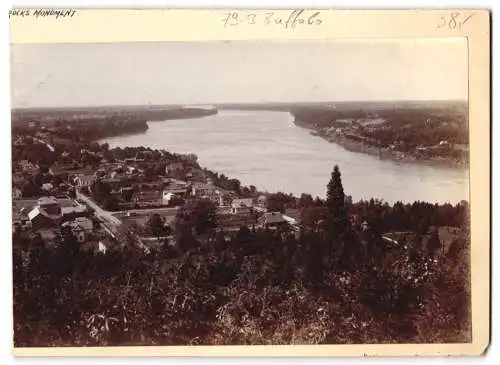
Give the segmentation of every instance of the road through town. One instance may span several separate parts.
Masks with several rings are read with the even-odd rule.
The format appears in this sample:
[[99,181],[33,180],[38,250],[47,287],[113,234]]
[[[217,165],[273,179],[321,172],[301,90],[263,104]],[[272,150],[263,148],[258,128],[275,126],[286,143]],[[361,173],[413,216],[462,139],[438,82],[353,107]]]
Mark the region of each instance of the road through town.
[[77,199],[82,201],[93,210],[97,218],[111,225],[115,228],[118,228],[122,223],[119,219],[114,216],[112,212],[107,211],[98,206],[92,199],[82,193],[77,189],[76,194]]

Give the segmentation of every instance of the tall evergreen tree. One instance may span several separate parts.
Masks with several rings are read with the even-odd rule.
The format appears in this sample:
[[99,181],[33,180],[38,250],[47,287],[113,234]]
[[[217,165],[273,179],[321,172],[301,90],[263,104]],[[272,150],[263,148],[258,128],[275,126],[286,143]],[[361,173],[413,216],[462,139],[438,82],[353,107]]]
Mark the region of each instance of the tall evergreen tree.
[[328,219],[327,219],[329,226],[328,230],[332,233],[339,235],[346,232],[348,228],[348,222],[347,207],[346,207],[344,190],[342,184],[340,171],[338,165],[335,165],[329,182],[327,186],[327,198],[326,203],[328,210]]
[[427,249],[429,254],[433,255],[437,253],[441,248],[442,250],[442,244],[440,240],[438,232],[436,228],[433,228],[430,233],[430,236],[427,242]]

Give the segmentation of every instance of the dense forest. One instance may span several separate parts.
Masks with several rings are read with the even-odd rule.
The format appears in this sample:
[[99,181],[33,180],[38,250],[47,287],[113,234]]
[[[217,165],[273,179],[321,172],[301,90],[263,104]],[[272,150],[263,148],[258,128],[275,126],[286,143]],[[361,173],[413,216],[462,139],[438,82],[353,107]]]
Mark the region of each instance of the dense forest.
[[387,121],[381,128],[365,128],[359,125],[358,133],[369,140],[373,139],[379,147],[388,147],[396,141],[401,142],[401,146],[407,151],[421,145],[435,145],[445,140],[453,144],[468,144],[469,133],[468,128],[468,119],[466,111],[459,108],[439,108],[421,107],[417,108],[397,108],[381,109],[374,112],[370,112],[363,109],[355,110],[341,110],[322,108],[303,108],[291,110],[298,124],[312,128],[340,127],[345,125],[337,120],[360,119],[370,117],[383,119]]
[[[70,141],[81,142],[89,142],[104,138],[125,134],[132,134],[144,132],[148,129],[147,119],[143,119],[133,116],[126,118],[115,116],[100,117],[102,118],[89,117],[76,120],[67,119],[51,121],[50,125],[40,122],[36,122],[36,128],[42,127],[41,129],[42,133],[46,131],[57,137]],[[32,133],[35,127],[24,124],[12,124],[12,130],[13,134],[28,134]]]
[[[114,249],[102,254],[83,251],[71,234],[63,232],[61,245],[56,249],[48,249],[36,238],[15,233],[13,250],[14,266],[14,339],[16,346],[176,345],[215,344],[310,344],[467,342],[471,340],[469,264],[468,204],[444,207],[424,203],[387,205],[375,200],[353,204],[345,195],[340,172],[336,166],[327,185],[327,198],[323,200],[304,195],[297,201],[283,193],[271,198],[280,210],[295,204],[301,206],[303,221],[299,234],[286,225],[274,230],[243,226],[229,237],[215,226],[211,204],[203,201],[183,207],[174,221],[175,242],[147,253],[135,247],[131,232],[125,232]],[[392,245],[381,234],[388,229],[413,230],[413,238]],[[441,225],[455,226],[459,232],[449,245],[444,245],[437,229]],[[354,214],[368,220],[368,228],[361,229],[349,222]]]

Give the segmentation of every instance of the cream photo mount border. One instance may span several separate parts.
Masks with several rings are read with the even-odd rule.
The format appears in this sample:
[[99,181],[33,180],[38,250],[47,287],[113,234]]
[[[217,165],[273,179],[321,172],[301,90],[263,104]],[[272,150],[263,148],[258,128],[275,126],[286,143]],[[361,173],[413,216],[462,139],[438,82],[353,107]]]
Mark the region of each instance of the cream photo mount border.
[[[292,21],[298,10],[188,9],[75,9],[73,16],[55,16],[53,12],[39,12],[37,17],[33,9],[27,9],[24,16],[11,10],[10,23],[10,44],[17,44],[153,42],[277,41],[281,42],[352,41],[359,39],[393,39],[399,41],[410,38],[434,38],[467,37],[469,74],[470,181],[471,232],[472,336],[473,342],[464,344],[386,344],[263,346],[186,346],[51,348],[13,348],[14,356],[267,356],[428,356],[479,355],[485,353],[490,341],[490,159],[490,11],[481,9],[371,10],[342,10],[306,9],[300,14],[306,21]],[[282,22],[265,22],[270,13]],[[232,19],[236,25],[228,24],[227,16],[234,17],[234,13],[239,15]],[[309,17],[319,12],[310,23]]]

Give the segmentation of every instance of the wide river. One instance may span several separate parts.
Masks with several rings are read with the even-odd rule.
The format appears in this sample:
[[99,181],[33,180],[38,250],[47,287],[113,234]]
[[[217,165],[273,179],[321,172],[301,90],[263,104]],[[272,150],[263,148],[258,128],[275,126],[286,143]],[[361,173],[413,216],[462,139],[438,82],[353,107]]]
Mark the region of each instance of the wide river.
[[348,151],[338,145],[311,135],[309,130],[295,126],[291,114],[283,112],[253,111],[223,111],[216,115],[200,118],[148,123],[149,129],[144,133],[108,138],[100,142],[108,142],[111,147],[144,146],[179,153],[195,153],[199,158],[200,164],[212,170],[240,180],[245,185],[254,185],[260,190],[272,192],[281,191],[298,195],[304,192],[324,198],[331,171],[335,164],[339,164],[345,193],[352,196],[354,200],[376,198],[392,203],[396,201],[411,202],[418,200],[436,203],[457,203],[461,200],[468,200],[468,171],[381,160],[374,156]]

